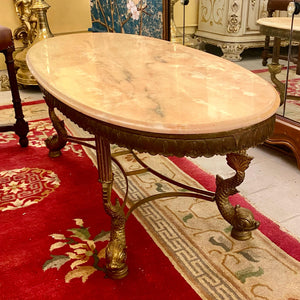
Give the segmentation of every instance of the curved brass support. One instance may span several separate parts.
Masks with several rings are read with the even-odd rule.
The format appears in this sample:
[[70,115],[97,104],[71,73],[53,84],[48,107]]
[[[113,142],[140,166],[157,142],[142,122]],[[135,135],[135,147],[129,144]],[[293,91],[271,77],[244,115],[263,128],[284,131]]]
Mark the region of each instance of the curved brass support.
[[[140,200],[130,207],[130,208],[126,215],[126,220],[127,220],[133,211],[141,205],[151,201],[163,198],[174,197],[189,197],[201,199],[202,199],[202,201],[204,196],[201,194],[185,192],[167,192],[163,193],[152,195],[141,200]],[[208,201],[212,201],[213,203],[214,199],[212,198]],[[207,200],[209,199],[205,199],[203,200]]]
[[66,130],[64,126],[64,121],[60,120],[59,119],[56,115],[54,109],[54,108],[49,107],[49,115],[57,134],[49,137],[45,140],[46,147],[49,149],[49,156],[52,157],[57,157],[61,155],[61,151],[60,151],[66,144],[68,135]]
[[161,179],[181,188],[197,193],[201,195],[201,199],[211,201],[213,201],[214,192],[208,191],[198,188],[187,185],[176,181],[168,177],[161,174],[149,166],[140,159],[134,151],[131,151],[131,153],[134,157],[137,162],[145,169],[149,172]]
[[232,225],[233,227],[231,234],[232,237],[238,240],[246,240],[251,238],[251,231],[257,228],[260,223],[254,219],[253,215],[251,211],[238,205],[232,206],[228,199],[228,197],[237,193],[239,191],[235,188],[243,182],[245,175],[245,171],[248,167],[250,163],[253,158],[248,156],[245,151],[238,153],[231,153],[226,155],[227,163],[230,167],[236,171],[236,174],[230,178],[224,180],[221,176],[217,175],[216,180],[216,186],[215,200],[217,204],[219,210],[224,219]]
[[274,63],[272,63],[268,65],[269,73],[270,71],[270,76],[272,81],[275,85],[277,89],[280,94],[280,104],[281,106],[284,102],[285,95],[285,84],[280,81],[276,76],[276,75],[281,73],[282,67],[280,64]]

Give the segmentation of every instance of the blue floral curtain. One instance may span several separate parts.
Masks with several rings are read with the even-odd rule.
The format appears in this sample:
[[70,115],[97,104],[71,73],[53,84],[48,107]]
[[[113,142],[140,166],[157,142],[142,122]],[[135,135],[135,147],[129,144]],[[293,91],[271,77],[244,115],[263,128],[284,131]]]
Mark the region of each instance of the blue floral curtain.
[[164,21],[167,17],[165,5],[165,0],[90,0],[92,24],[91,31],[104,31],[124,33],[137,34],[159,38],[165,38],[166,34],[164,27],[166,28]]

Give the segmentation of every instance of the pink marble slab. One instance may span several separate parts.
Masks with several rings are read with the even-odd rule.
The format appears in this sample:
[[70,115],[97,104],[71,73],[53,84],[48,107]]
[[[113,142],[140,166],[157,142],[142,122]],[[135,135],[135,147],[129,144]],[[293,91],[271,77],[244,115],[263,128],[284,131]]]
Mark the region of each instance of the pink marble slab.
[[28,67],[39,83],[48,91],[67,105],[93,118],[124,127],[143,131],[176,134],[196,134],[222,132],[256,124],[275,114],[279,104],[279,96],[275,89],[266,81],[249,71],[231,62],[201,51],[162,40],[135,35],[111,33],[84,33],[60,36],[42,41],[35,45],[28,51],[27,60]]
[[[273,17],[271,18],[262,18],[257,20],[257,23],[260,25],[268,26],[269,27],[287,30],[290,30],[291,28],[291,24],[292,18],[290,17]],[[296,17],[294,19],[293,26],[293,30],[296,31],[300,31],[300,18]]]

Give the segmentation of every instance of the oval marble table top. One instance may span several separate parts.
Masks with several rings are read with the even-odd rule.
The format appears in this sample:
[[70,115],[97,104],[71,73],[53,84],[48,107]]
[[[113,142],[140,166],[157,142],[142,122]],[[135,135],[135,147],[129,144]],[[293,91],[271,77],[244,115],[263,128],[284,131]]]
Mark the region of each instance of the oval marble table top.
[[[291,27],[292,19],[291,17],[274,17],[270,18],[262,18],[257,20],[257,22],[260,26],[260,32],[265,35],[282,38],[285,39],[289,40],[291,31]],[[295,17],[293,23],[293,27],[292,40],[299,41],[300,39],[300,18]]]
[[[291,29],[291,24],[292,18],[290,17],[273,17],[271,18],[262,18],[257,20],[257,22],[260,26],[261,25],[274,28],[286,30],[290,31]],[[296,17],[295,19],[294,17],[293,27],[293,31],[300,31],[300,19]]]
[[204,52],[184,46],[157,39],[135,35],[111,33],[83,33],[55,37],[39,42],[28,51],[27,60],[28,67],[41,86],[62,102],[86,115],[105,122],[123,127],[141,131],[172,134],[202,134],[228,131],[253,125],[265,120],[275,114],[279,104],[279,95],[269,83],[251,72],[231,62]]

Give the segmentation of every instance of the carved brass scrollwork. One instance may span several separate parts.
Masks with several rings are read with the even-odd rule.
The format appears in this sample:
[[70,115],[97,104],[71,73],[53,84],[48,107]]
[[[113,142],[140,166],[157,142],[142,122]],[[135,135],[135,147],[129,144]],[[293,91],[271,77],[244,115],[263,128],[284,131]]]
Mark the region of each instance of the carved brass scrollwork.
[[17,40],[21,40],[24,45],[24,47],[28,47],[28,45],[32,43],[36,35],[37,31],[37,19],[32,10],[32,0],[14,0],[15,8],[17,15],[21,22],[21,24],[14,32],[14,38]]

